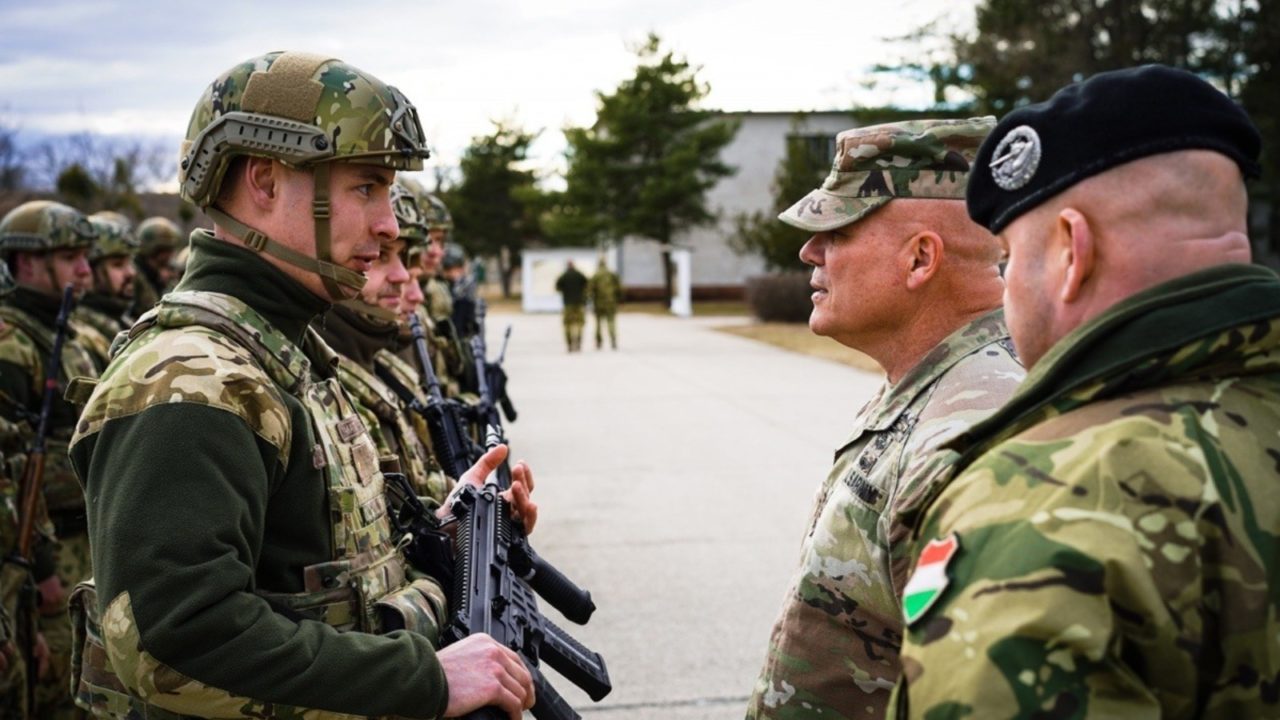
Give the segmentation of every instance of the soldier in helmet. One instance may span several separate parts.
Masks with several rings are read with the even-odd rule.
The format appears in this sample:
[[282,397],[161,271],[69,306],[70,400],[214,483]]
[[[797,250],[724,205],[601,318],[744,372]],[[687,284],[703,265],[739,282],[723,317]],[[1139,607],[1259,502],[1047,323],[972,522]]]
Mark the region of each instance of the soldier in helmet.
[[[357,297],[384,247],[399,234],[388,194],[396,171],[418,169],[428,154],[416,110],[399,91],[347,63],[317,54],[274,52],[238,64],[211,83],[196,106],[180,156],[180,192],[212,217],[214,230],[192,233],[192,253],[182,283],[132,328],[86,407],[70,452],[86,488],[99,570],[95,586],[82,585],[73,603],[86,630],[79,700],[108,716],[264,717],[270,715],[440,717],[494,704],[514,718],[533,702],[531,676],[516,654],[479,634],[437,651],[431,638],[405,628],[432,627],[433,593],[405,564],[389,519],[378,449],[360,412],[335,376],[336,355],[309,326],[334,303]],[[477,482],[506,457],[497,447],[459,481]]]
[[139,246],[129,221],[117,213],[101,212],[88,217],[98,232],[98,238],[89,252],[89,260],[93,273],[93,287],[78,305],[74,317],[79,341],[92,353],[99,368],[104,368],[109,360],[109,349],[112,339],[126,327],[126,315],[132,307],[136,270],[132,259]]
[[183,241],[180,228],[172,221],[164,217],[152,217],[143,221],[137,228],[139,247],[135,258],[137,273],[135,280],[133,316],[137,317],[149,310],[169,288],[174,279],[173,258]]
[[[406,244],[411,236],[426,237],[416,210],[416,202],[398,182],[392,186],[390,195],[400,233],[396,238],[382,241],[379,256],[366,273],[367,281],[357,298],[338,303],[323,316],[317,328],[320,335],[340,356],[338,376],[344,388],[362,410],[382,457],[393,456],[398,459],[399,471],[407,476],[419,495],[441,504],[454,481],[445,476],[415,427],[414,420],[397,390],[412,390],[418,382],[393,388],[384,380],[375,364],[378,358],[384,358],[401,343],[401,300],[404,287],[413,283],[404,261],[407,256]],[[443,602],[443,594],[438,587],[433,589]]]
[[[28,681],[47,676],[49,666],[49,650],[46,640],[38,628],[38,594],[34,588],[32,567],[10,555],[17,546],[20,521],[20,477],[28,433],[8,419],[0,416],[0,547],[5,549],[6,556],[0,568],[0,718],[30,718]],[[38,508],[39,524],[45,528],[45,535],[38,539],[37,560],[43,562],[43,568],[36,571],[57,580],[51,558],[52,546],[46,541],[53,536],[42,503]],[[6,263],[0,263],[0,298],[14,291],[15,283]],[[0,334],[5,327],[0,319]]]
[[903,527],[897,510],[906,499],[923,490],[930,462],[942,453],[939,445],[1000,407],[1024,375],[1012,352],[1001,310],[1000,248],[995,238],[965,215],[964,191],[977,148],[995,122],[989,118],[908,121],[853,129],[837,135],[835,164],[823,184],[780,215],[781,221],[813,233],[799,257],[812,267],[813,305],[810,329],[873,357],[885,371],[887,383],[861,411],[822,485],[802,543],[798,567],[769,640],[765,664],[748,706],[748,718],[869,718],[883,716],[892,685],[902,670],[898,657],[904,623],[897,594],[902,586]]
[[[0,393],[0,415],[22,429],[28,442],[33,437],[43,402],[46,366],[52,355],[55,339],[55,325],[65,285],[71,285],[80,296],[92,286],[92,273],[87,256],[98,235],[92,223],[81,213],[65,205],[48,201],[32,201],[15,207],[0,222],[0,250],[18,286],[0,304]],[[49,672],[37,688],[34,714],[40,717],[68,717],[76,712],[68,691],[72,633],[66,614],[66,594],[73,585],[92,575],[84,496],[67,457],[67,444],[76,425],[77,408],[58,394],[51,408],[42,483],[46,507],[57,539],[50,558],[36,558],[35,579],[40,583],[41,599],[39,627],[49,644],[52,655]],[[64,392],[75,377],[96,377],[97,369],[90,354],[71,337],[62,345],[59,387]]]
[[585,320],[586,293],[589,281],[585,275],[577,269],[572,261],[567,261],[565,271],[556,279],[555,288],[562,296],[562,316],[566,343],[568,352],[576,352],[581,350],[581,338]]

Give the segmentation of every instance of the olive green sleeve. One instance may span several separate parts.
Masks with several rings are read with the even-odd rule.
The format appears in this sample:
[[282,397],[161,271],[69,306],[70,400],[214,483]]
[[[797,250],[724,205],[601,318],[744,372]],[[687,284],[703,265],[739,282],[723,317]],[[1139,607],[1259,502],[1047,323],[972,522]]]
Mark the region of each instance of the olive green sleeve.
[[[139,414],[107,422],[99,433],[82,438],[72,449],[73,460],[86,485],[104,639],[114,668],[131,691],[168,710],[196,716],[247,717],[268,710],[282,716],[288,708],[338,714],[432,718],[441,715],[449,697],[443,671],[427,638],[403,632],[382,636],[336,630],[319,622],[286,618],[253,591],[260,581],[258,559],[267,540],[275,549],[315,533],[315,523],[329,522],[322,509],[283,501],[289,489],[275,447],[258,438],[242,420],[229,412],[189,402],[150,407]],[[298,566],[316,558],[299,551]],[[315,473],[302,473],[303,480],[315,480]]]

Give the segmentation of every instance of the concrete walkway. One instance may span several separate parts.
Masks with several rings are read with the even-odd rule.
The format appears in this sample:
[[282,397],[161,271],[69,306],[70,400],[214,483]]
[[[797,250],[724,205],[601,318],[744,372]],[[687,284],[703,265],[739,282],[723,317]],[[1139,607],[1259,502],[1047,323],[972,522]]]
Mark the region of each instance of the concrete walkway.
[[516,457],[528,460],[534,472],[541,519],[531,541],[541,554],[593,594],[598,610],[588,626],[574,626],[542,603],[549,616],[606,658],[615,690],[598,705],[554,672],[547,676],[582,715],[610,720],[739,720],[762,661],[768,635],[798,557],[798,546],[815,493],[855,415],[881,382],[880,377],[826,361],[791,353],[709,329],[743,320],[728,318],[686,320],[624,312],[619,318],[620,351],[596,351],[589,332],[582,354],[566,354],[558,315],[490,315],[490,353],[495,354],[505,324],[515,326],[506,362],[519,419],[506,428]]

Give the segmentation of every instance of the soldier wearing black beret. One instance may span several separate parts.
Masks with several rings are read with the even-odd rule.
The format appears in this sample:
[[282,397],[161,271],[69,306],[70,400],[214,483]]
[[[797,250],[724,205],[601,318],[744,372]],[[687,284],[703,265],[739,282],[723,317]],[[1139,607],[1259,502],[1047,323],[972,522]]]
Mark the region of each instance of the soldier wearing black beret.
[[1246,115],[1224,94],[1190,73],[1158,65],[1099,74],[1002,119],[978,152],[966,197],[971,218],[998,234],[1007,251],[1005,306],[1012,337],[1029,374],[1007,406],[951,444],[953,462],[934,476],[934,492],[904,513],[913,526],[911,575],[903,591],[907,630],[902,653],[904,672],[891,707],[895,717],[1108,717],[1229,718],[1280,716],[1280,353],[1280,277],[1250,262],[1245,179],[1256,173],[1261,137]]

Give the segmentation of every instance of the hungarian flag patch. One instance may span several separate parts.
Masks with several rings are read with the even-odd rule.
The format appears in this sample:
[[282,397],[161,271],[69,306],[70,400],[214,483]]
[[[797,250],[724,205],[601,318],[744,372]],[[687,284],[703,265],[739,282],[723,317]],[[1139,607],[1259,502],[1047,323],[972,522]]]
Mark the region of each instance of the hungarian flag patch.
[[945,590],[948,585],[947,566],[959,549],[959,538],[954,532],[943,538],[932,540],[925,547],[914,571],[904,588],[903,607],[906,623],[910,625],[923,616],[933,605]]

